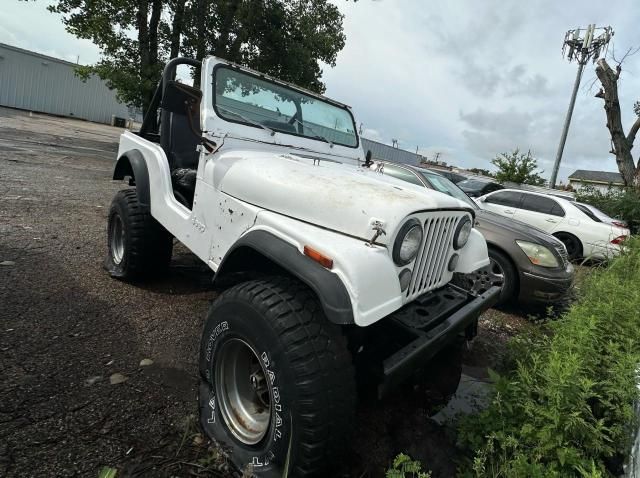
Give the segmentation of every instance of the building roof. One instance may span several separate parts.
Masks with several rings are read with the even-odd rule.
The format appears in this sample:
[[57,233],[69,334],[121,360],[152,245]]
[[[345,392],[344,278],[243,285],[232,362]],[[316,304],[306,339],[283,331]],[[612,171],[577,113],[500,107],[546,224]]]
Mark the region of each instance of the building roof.
[[623,185],[624,183],[623,179],[620,173],[616,172],[585,170],[577,170],[569,176],[569,180],[573,180],[585,182],[592,182],[609,184],[610,183]]
[[15,51],[19,53],[36,57],[46,60],[75,67],[80,66],[80,65],[60,58],[54,57],[36,52],[37,51],[28,50],[11,45],[0,42],[0,47]]

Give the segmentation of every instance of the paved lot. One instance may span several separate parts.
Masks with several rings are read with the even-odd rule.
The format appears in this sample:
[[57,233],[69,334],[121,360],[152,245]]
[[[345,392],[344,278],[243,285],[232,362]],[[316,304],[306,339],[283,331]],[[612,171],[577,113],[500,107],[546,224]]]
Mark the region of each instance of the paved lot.
[[[210,288],[211,273],[181,246],[176,247],[169,277],[150,283],[131,285],[110,279],[102,267],[107,212],[112,195],[124,185],[110,181],[119,129],[73,120],[48,117],[0,108],[0,476],[96,476],[101,466],[119,466],[123,476],[203,476],[204,457],[210,456],[213,449],[206,443],[200,444],[193,418],[196,408],[196,356],[202,321],[216,291]],[[431,402],[423,397],[402,395],[386,402],[362,404],[353,463],[345,464],[345,475],[380,476],[388,458],[406,449],[425,460],[436,476],[449,476],[454,470],[452,447],[441,428],[429,420]],[[485,366],[511,322],[488,331],[484,320],[485,338],[466,359],[469,366]],[[126,382],[112,385],[109,378],[116,373],[126,376]],[[153,366],[140,367],[142,359],[153,359]]]

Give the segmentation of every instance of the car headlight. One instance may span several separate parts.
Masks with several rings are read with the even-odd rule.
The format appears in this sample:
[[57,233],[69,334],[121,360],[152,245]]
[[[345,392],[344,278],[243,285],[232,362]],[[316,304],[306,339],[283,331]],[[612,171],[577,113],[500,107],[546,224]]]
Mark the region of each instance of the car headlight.
[[527,256],[532,264],[544,267],[558,267],[559,264],[555,256],[550,249],[539,244],[523,241],[515,241]]
[[416,256],[422,243],[423,233],[421,222],[416,219],[411,219],[402,226],[395,240],[392,253],[394,262],[399,266],[405,265],[412,261]]
[[462,248],[466,244],[468,240],[473,226],[471,221],[469,217],[465,216],[458,224],[455,231],[453,238],[453,245],[456,250]]

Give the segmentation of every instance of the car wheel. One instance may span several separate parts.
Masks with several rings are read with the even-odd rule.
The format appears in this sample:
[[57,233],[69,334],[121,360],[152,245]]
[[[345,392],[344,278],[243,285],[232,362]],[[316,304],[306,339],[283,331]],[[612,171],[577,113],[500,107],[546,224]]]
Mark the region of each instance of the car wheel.
[[516,292],[518,277],[517,272],[510,259],[504,254],[494,249],[489,249],[489,255],[490,263],[489,267],[492,280],[492,285],[497,285],[502,287],[497,304],[503,304],[513,299]]
[[118,191],[111,204],[108,218],[107,239],[107,257],[105,263],[105,267],[113,277],[128,280],[138,279],[144,277],[163,272],[169,265],[172,253],[173,238],[151,215],[148,208],[141,205],[138,201],[137,194],[134,188]]
[[582,245],[580,241],[577,237],[572,234],[564,232],[560,232],[553,235],[564,244],[567,251],[568,256],[571,261],[574,261],[582,258],[583,253],[583,249]]
[[211,307],[204,328],[199,358],[201,381],[199,392],[200,422],[205,433],[228,450],[230,461],[240,470],[251,468],[253,474],[260,476],[326,476],[326,467],[347,449],[355,408],[355,382],[352,361],[340,328],[327,320],[316,298],[308,288],[293,279],[273,278],[242,283],[222,293]]
[[480,294],[485,292],[490,288],[494,286],[500,286],[502,289],[496,305],[503,304],[512,299],[517,289],[518,277],[517,272],[509,258],[501,252],[491,248],[489,248],[488,254],[490,263],[488,266],[469,274],[464,275],[457,283],[466,289],[476,294]]

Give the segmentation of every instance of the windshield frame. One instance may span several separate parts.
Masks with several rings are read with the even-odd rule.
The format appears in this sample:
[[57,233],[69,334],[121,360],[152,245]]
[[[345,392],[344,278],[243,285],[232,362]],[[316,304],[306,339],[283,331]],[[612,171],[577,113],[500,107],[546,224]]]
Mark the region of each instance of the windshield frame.
[[[452,197],[460,201],[462,201],[471,206],[476,210],[480,209],[476,202],[466,194],[463,190],[450,180],[444,176],[436,172],[430,170],[426,169],[424,171],[420,170],[415,170],[429,186],[428,187],[433,190],[437,191],[443,194],[447,194]],[[430,176],[437,176],[439,180],[443,180],[447,186],[451,186],[454,190],[458,190],[461,194],[461,197],[454,196],[448,192],[442,191],[435,186],[431,181]],[[465,199],[461,199],[462,196]]]
[[348,113],[353,128],[353,132],[355,139],[355,145],[332,141],[316,134],[312,136],[295,132],[281,130],[269,126],[275,133],[293,136],[306,140],[310,140],[352,149],[359,149],[361,146],[361,141],[358,133],[355,119],[351,110],[348,106],[334,101],[312,92],[288,83],[271,78],[266,75],[255,73],[249,70],[225,63],[219,63],[213,66],[211,79],[212,95],[211,102],[214,110],[217,116],[224,121],[250,127],[259,129],[261,126],[245,121],[238,117],[236,119],[230,118],[220,112],[216,103],[216,82],[217,78],[216,73],[221,69],[226,69],[258,80],[281,88],[288,89],[300,95],[306,96],[318,101],[332,106]]

